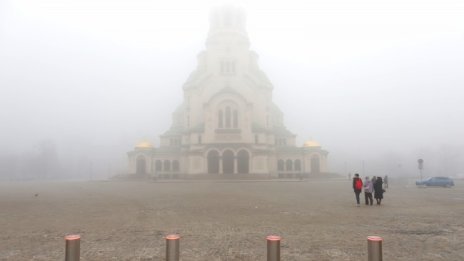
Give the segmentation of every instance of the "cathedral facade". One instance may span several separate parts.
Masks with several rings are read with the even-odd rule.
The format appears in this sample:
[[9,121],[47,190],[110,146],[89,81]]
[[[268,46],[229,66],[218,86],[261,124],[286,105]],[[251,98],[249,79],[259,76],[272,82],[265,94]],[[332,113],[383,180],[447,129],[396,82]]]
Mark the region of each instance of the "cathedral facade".
[[307,141],[301,147],[296,145],[296,136],[284,127],[283,114],[272,100],[273,87],[266,75],[259,67],[257,54],[249,49],[250,45],[245,28],[245,12],[240,8],[227,6],[213,9],[210,18],[210,27],[205,50],[199,53],[197,67],[191,74],[183,86],[184,98],[183,103],[173,112],[173,121],[170,129],[160,136],[160,145],[154,146],[148,142],[140,142],[132,151],[128,152],[129,173],[133,174],[150,175],[156,177],[192,177],[203,174],[223,176],[221,175],[276,177],[298,177],[327,172],[327,153],[316,141]]

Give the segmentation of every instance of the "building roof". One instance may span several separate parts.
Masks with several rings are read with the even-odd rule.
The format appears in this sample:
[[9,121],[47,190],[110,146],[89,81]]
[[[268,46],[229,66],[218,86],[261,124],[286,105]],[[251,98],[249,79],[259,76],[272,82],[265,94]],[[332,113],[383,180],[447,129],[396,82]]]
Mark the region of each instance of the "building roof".
[[138,149],[150,149],[154,147],[152,143],[150,141],[144,140],[145,141],[141,141],[136,144],[135,148]]
[[317,141],[311,140],[306,141],[303,145],[303,147],[321,147],[321,146]]

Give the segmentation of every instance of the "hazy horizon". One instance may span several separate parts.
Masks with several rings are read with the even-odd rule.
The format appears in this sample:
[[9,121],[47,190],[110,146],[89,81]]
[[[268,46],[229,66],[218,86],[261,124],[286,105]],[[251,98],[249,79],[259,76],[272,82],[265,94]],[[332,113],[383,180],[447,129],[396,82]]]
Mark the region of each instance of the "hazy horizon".
[[[329,153],[329,170],[343,174],[364,171],[366,175],[417,175],[417,158],[424,158],[426,173],[432,175],[454,175],[464,172],[464,122],[462,118],[464,114],[464,4],[453,1],[363,1],[355,3],[318,1],[290,1],[271,3],[260,1],[238,1],[247,13],[247,29],[252,49],[260,56],[259,65],[274,86],[273,100],[282,111],[287,128],[297,136],[297,146],[310,139],[317,140]],[[196,55],[204,49],[209,27],[209,11],[219,1],[126,1],[109,1],[8,0],[0,2],[0,119],[2,125],[0,139],[0,164],[5,165],[11,157],[32,157],[41,151],[45,142],[55,147],[61,170],[70,171],[69,177],[102,178],[124,171],[127,159],[126,154],[138,141],[149,140],[159,147],[159,136],[169,129],[173,112],[183,99],[182,86],[196,66]]]

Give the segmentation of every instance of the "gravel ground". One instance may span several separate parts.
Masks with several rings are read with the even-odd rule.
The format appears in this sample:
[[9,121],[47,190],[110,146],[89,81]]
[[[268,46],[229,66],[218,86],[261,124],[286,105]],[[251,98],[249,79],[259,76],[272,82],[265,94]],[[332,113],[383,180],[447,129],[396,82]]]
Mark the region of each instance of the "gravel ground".
[[299,181],[175,181],[171,182],[131,181],[45,182],[0,182],[0,260],[64,260],[64,235],[77,233],[81,235],[81,260],[165,260],[165,234],[180,233],[181,260],[266,260],[266,236],[272,234],[282,235],[281,252],[282,260],[367,260],[366,236],[375,235],[383,237],[384,260],[464,260],[464,181],[456,181],[455,188],[416,188],[411,180],[392,180],[382,205],[356,207],[354,194],[351,188],[351,182],[346,179],[330,178]]

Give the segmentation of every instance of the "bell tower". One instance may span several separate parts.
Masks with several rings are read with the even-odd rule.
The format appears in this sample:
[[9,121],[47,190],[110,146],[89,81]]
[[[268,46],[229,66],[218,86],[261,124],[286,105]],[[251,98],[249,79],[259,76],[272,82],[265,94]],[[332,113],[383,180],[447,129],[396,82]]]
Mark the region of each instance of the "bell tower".
[[246,26],[246,15],[243,8],[231,5],[224,5],[212,9],[210,16],[210,27],[206,44],[207,49],[212,48],[226,48],[232,46],[239,46],[249,49],[249,41],[245,26]]

